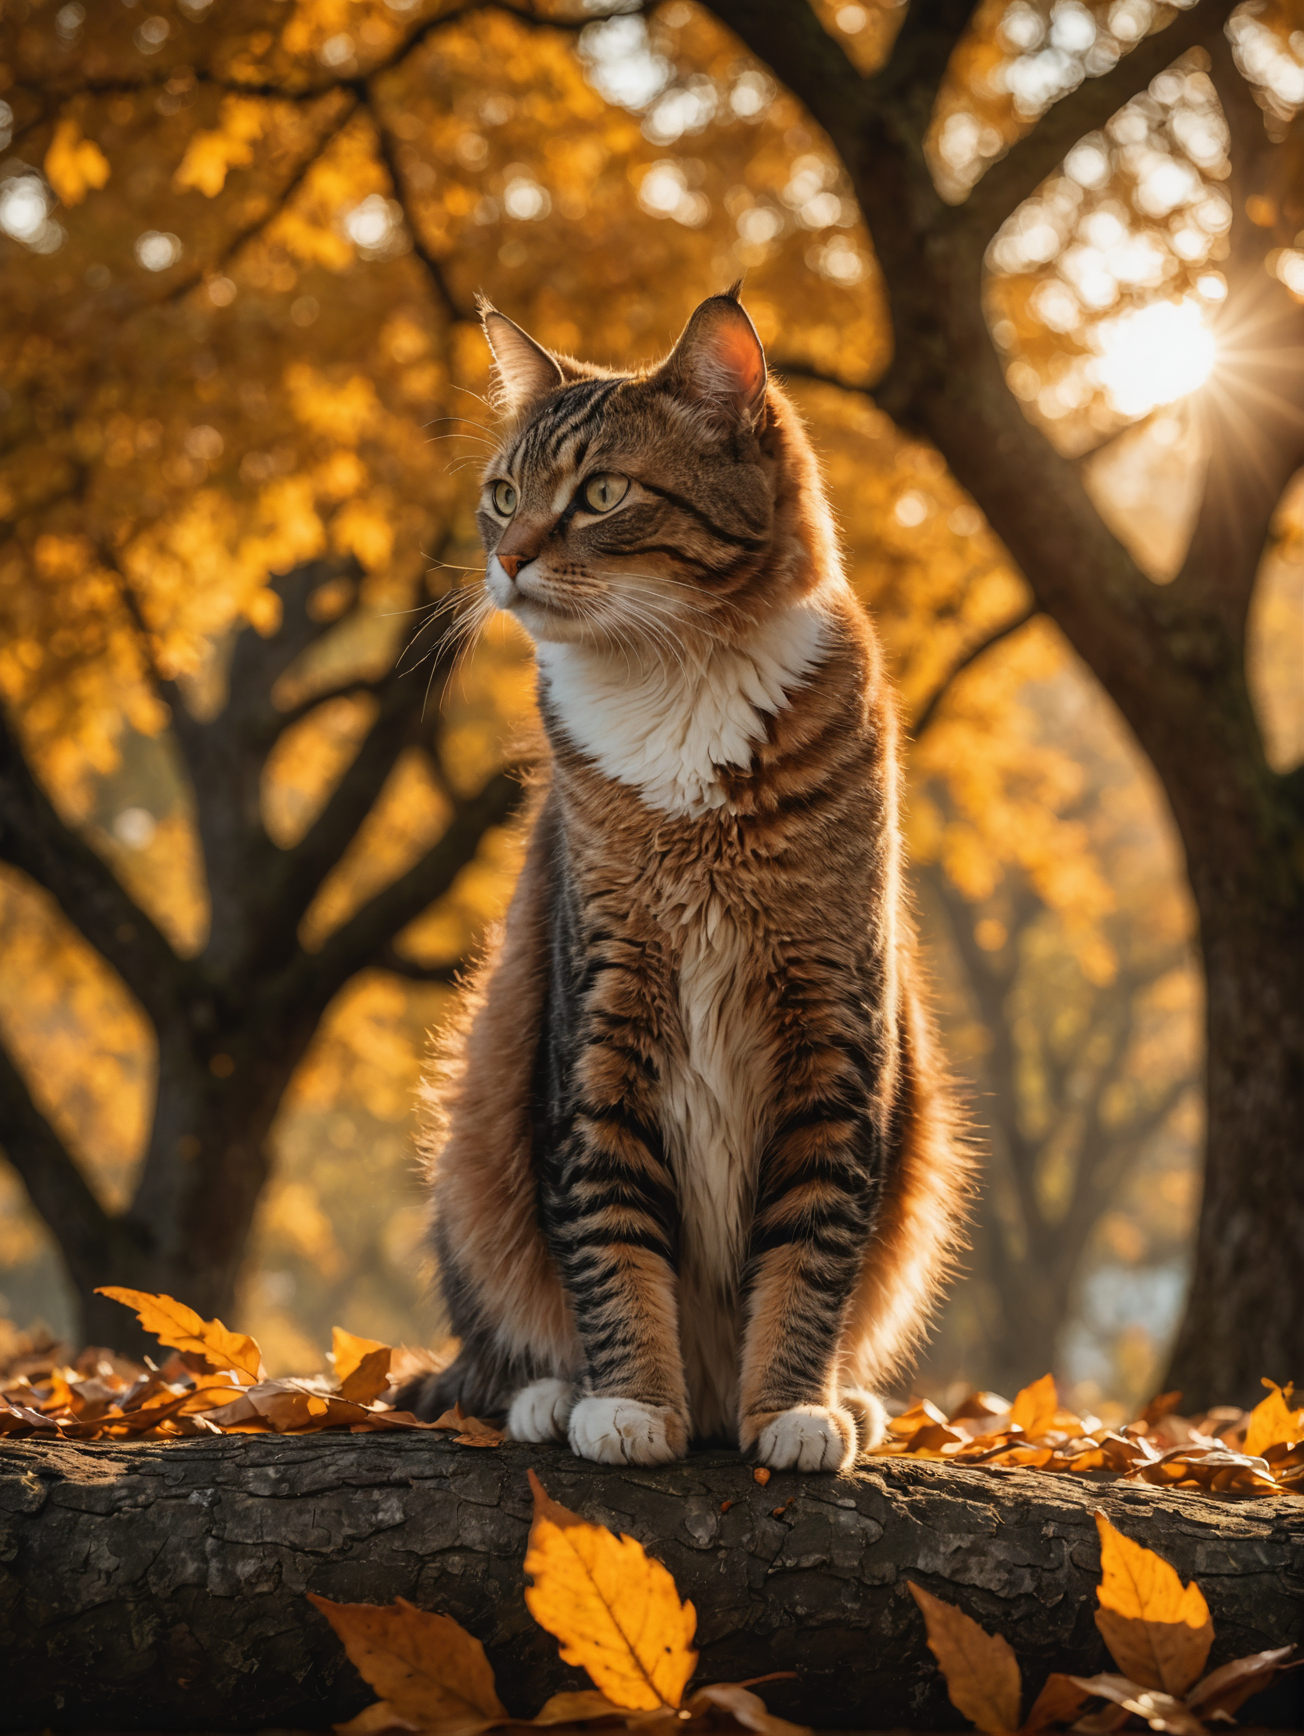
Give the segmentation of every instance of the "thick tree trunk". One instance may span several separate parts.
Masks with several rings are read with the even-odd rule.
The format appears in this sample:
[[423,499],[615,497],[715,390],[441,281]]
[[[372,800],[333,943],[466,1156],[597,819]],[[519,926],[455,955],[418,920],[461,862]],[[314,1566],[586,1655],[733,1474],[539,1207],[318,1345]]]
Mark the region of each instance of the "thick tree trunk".
[[383,1604],[398,1595],[455,1617],[485,1642],[506,1705],[530,1715],[551,1692],[580,1681],[524,1608],[522,1567],[530,1514],[526,1467],[535,1466],[550,1494],[585,1516],[636,1536],[669,1567],[698,1612],[699,1680],[735,1680],[791,1668],[797,1679],[765,1687],[772,1710],[825,1727],[958,1729],[906,1584],[912,1579],[1008,1637],[1020,1657],[1026,1697],[1053,1668],[1090,1672],[1108,1666],[1093,1620],[1099,1555],[1092,1510],[1103,1506],[1117,1525],[1199,1578],[1217,1627],[1212,1662],[1304,1638],[1304,1504],[1286,1497],[1237,1502],[1018,1471],[991,1471],[885,1459],[845,1479],[777,1473],[763,1489],[735,1454],[703,1454],[668,1469],[618,1471],[586,1465],[559,1448],[468,1449],[430,1436],[316,1436],[304,1438],[241,1436],[123,1447],[13,1440],[0,1447],[0,1653],[6,1661],[0,1728],[145,1730],[319,1728],[356,1713],[371,1697],[305,1593]]

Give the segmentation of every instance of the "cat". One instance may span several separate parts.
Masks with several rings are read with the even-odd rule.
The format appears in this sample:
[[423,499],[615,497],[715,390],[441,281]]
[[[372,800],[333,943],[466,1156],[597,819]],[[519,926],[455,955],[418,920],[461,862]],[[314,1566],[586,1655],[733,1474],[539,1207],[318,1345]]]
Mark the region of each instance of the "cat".
[[971,1166],[923,1000],[902,876],[896,710],[872,627],[845,580],[817,464],[800,418],[768,373],[762,345],[735,289],[702,302],[664,363],[624,375],[550,353],[486,301],[481,308],[505,430],[484,474],[479,513],[488,595],[533,637],[549,760],[532,795],[525,862],[504,923],[469,985],[463,1018],[424,1093],[422,1140],[431,1175],[433,1249],[459,1354],[444,1371],[413,1381],[397,1401],[430,1418],[459,1400],[467,1414],[505,1415],[511,1438],[564,1441],[590,1461],[650,1465],[684,1456],[691,1441],[730,1441],[772,1468],[841,1471],[880,1441],[887,1421],[879,1392],[917,1343],[960,1240]]

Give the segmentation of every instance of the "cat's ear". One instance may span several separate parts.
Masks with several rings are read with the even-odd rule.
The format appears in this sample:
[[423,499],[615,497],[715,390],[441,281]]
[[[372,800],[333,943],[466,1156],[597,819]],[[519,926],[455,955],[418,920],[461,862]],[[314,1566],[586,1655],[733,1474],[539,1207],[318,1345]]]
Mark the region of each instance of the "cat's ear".
[[496,397],[508,415],[514,416],[530,404],[565,383],[562,371],[556,360],[512,321],[481,299],[479,306],[483,329],[493,357]]
[[725,419],[735,419],[750,428],[757,426],[764,412],[767,372],[763,348],[752,321],[738,299],[739,284],[725,294],[714,296],[701,303],[691,316],[675,348],[660,372],[665,384]]

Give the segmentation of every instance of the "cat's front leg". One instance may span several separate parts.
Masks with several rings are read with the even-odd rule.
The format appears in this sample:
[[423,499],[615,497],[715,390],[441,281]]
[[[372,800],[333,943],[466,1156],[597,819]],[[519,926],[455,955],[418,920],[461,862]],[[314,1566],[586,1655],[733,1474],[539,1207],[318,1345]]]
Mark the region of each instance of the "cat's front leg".
[[[689,1413],[679,1334],[677,1279],[674,1264],[678,1204],[655,1118],[659,1068],[644,1025],[631,1008],[608,1005],[590,1027],[594,1031],[577,1068],[579,1103],[568,1135],[550,1170],[543,1194],[544,1221],[584,1349],[586,1366],[568,1425],[568,1441],[575,1454],[599,1463],[652,1465],[684,1457],[689,1442]],[[620,986],[608,972],[605,989],[611,999]]]
[[788,1058],[775,1129],[762,1154],[746,1278],[747,1309],[740,1382],[739,1446],[776,1470],[840,1471],[881,1434],[883,1407],[871,1394],[838,1392],[841,1339],[873,1223],[882,1170],[881,1141],[864,1081],[869,1062],[844,1035],[825,1043],[810,1029]]

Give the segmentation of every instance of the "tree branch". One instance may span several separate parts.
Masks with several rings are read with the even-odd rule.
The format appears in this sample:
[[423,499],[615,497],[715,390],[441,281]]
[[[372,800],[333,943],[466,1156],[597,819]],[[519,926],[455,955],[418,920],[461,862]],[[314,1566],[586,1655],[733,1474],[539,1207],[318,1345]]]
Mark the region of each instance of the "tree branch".
[[1079,138],[1101,127],[1122,107],[1189,48],[1222,38],[1224,24],[1239,0],[1199,0],[1199,4],[1177,14],[1173,21],[1126,53],[1109,72],[1086,80],[1056,104],[988,170],[956,214],[957,221],[974,225],[988,237],[1056,169]]
[[442,263],[429,249],[413,210],[390,134],[380,114],[370,79],[366,88],[366,105],[375,127],[377,146],[389,176],[395,197],[402,209],[412,241],[414,253],[425,270],[436,296],[448,318],[455,322],[466,322],[475,320],[474,314],[460,307],[448,283]]
[[306,992],[323,1007],[349,978],[377,957],[395,936],[448,890],[457,876],[474,858],[485,831],[505,822],[522,802],[520,781],[505,773],[497,773],[474,799],[459,804],[450,824],[436,845],[416,864],[367,903],[328,938],[316,954],[300,954],[287,973],[290,1000],[297,1002]]
[[910,726],[910,734],[918,741],[934,720],[938,711],[950,692],[957,677],[991,649],[1018,631],[1035,617],[1039,610],[1030,606],[974,646],[961,657],[929,699],[918,717]]
[[119,974],[157,1026],[177,1013],[176,981],[187,969],[147,914],[135,904],[102,858],[61,818],[27,764],[14,731],[0,709],[0,858],[19,868],[53,896],[68,919]]
[[33,1205],[54,1234],[72,1269],[93,1263],[113,1239],[116,1226],[92,1190],[58,1133],[35,1103],[24,1078],[4,1045],[0,1042],[0,1124],[6,1156],[23,1183]]
[[459,980],[461,968],[459,964],[426,965],[397,951],[396,946],[391,942],[383,946],[374,961],[375,967],[410,981],[454,987]]

